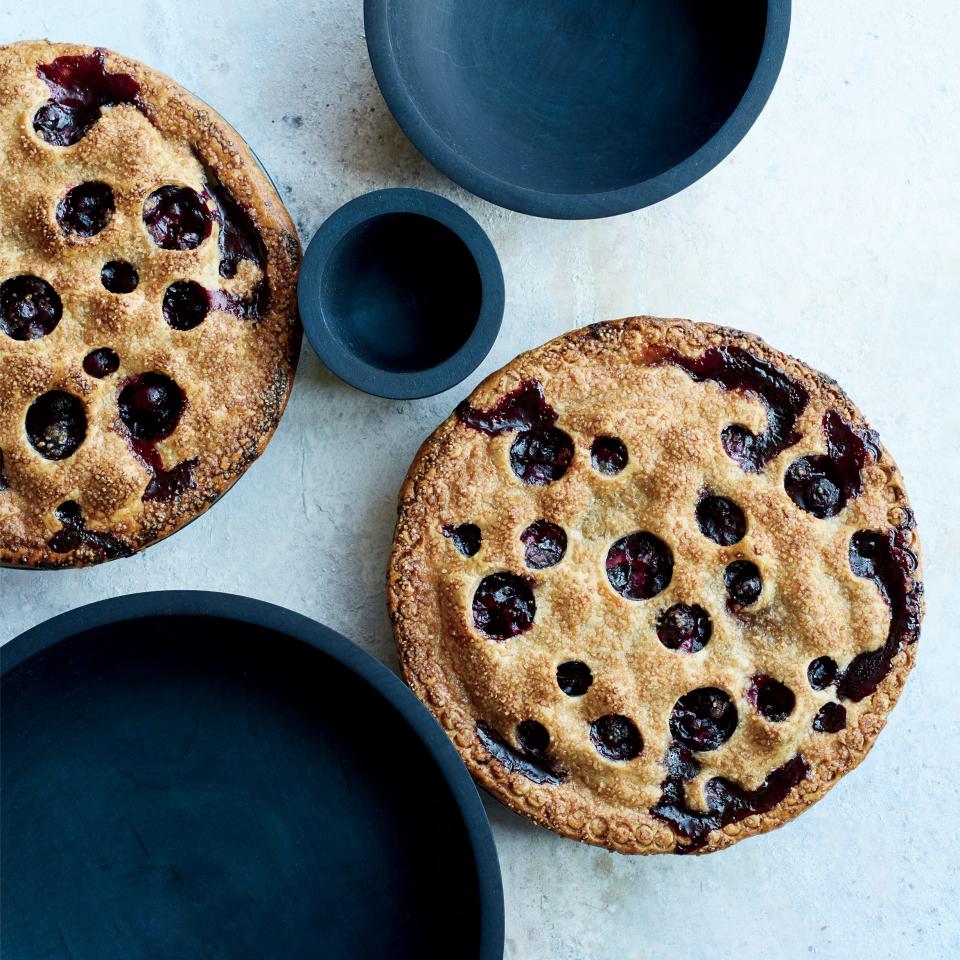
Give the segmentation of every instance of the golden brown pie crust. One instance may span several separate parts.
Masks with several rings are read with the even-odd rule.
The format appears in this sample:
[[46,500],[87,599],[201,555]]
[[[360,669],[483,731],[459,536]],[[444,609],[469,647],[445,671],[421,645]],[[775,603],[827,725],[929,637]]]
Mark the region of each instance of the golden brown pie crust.
[[[301,251],[294,227],[277,193],[239,135],[209,107],[162,74],[122,55],[103,50],[107,72],[128,74],[139,83],[144,110],[131,105],[106,106],[88,133],[72,146],[51,146],[34,131],[32,117],[51,94],[36,68],[59,57],[95,54],[94,47],[39,41],[0,46],[0,280],[33,273],[53,285],[63,302],[63,316],[55,330],[41,339],[18,341],[0,333],[0,442],[6,486],[0,493],[0,566],[70,567],[104,560],[102,551],[86,543],[65,554],[52,551],[48,543],[62,525],[54,511],[66,500],[78,503],[88,529],[111,534],[125,551],[136,551],[170,534],[211,506],[262,452],[279,421],[291,387],[302,337],[294,297]],[[196,250],[161,250],[150,238],[141,216],[145,199],[162,184],[187,185],[201,192],[207,168],[245,212],[266,249],[262,268],[244,259],[232,279],[219,276],[218,222]],[[195,457],[194,487],[169,500],[141,499],[152,474],[132,452],[117,419],[117,394],[124,377],[152,370],[172,377],[186,394],[186,407],[174,432],[156,446],[165,468]],[[29,443],[23,423],[32,400],[48,390],[65,390],[83,399],[88,422],[86,439],[74,455],[60,461],[43,460]],[[168,284],[183,278],[246,298],[265,278],[270,298],[257,319],[242,319],[214,308],[194,330],[175,331],[164,321],[160,307]],[[100,180],[111,185],[116,209],[107,227],[88,238],[65,233],[54,218],[58,201],[77,183]],[[109,260],[129,260],[139,272],[139,287],[129,295],[109,293],[100,282],[101,267]],[[86,353],[107,346],[120,355],[120,370],[103,380],[85,375],[81,365]]]
[[[671,706],[686,691],[711,684],[732,693],[740,716],[736,732],[720,749],[697,754],[703,771],[685,786],[688,806],[705,809],[704,782],[719,775],[752,791],[776,768],[801,753],[808,773],[774,808],[711,831],[700,852],[710,852],[783,824],[808,807],[865,757],[897,699],[916,656],[916,644],[906,643],[873,696],[846,704],[848,726],[836,734],[814,732],[811,718],[835,694],[811,689],[805,672],[812,659],[829,654],[842,666],[859,653],[883,646],[891,616],[875,583],[852,574],[847,549],[854,531],[905,526],[908,547],[920,557],[901,475],[887,452],[863,471],[863,489],[837,516],[821,520],[799,509],[784,491],[784,471],[798,456],[826,452],[821,422],[826,410],[835,410],[856,427],[866,427],[861,414],[833,381],[747,333],[682,320],[635,317],[574,331],[520,356],[479,385],[468,403],[486,409],[525,382],[536,380],[575,444],[574,460],[563,478],[544,486],[524,486],[512,473],[508,459],[513,433],[489,436],[452,416],[423,444],[403,485],[388,580],[389,602],[404,677],[445,728],[477,781],[510,807],[560,834],[628,853],[672,852],[682,838],[650,811],[661,796]],[[693,359],[712,347],[741,347],[778,368],[809,390],[809,401],[797,425],[803,437],[756,474],[746,472],[720,448],[719,432],[733,422],[761,431],[767,416],[759,397],[695,380],[674,364],[650,362],[668,348]],[[669,544],[674,556],[673,580],[660,596],[635,603],[616,594],[605,577],[604,558],[611,543],[632,530],[650,530]],[[533,629],[500,643],[479,634],[471,614],[471,599],[481,576],[500,570],[533,576],[537,607]],[[516,748],[515,726],[534,718],[550,731],[549,753],[569,774],[561,784],[536,783],[494,758],[477,735],[480,721]],[[683,654],[660,645],[654,632],[657,613],[677,601],[704,605],[713,619],[713,637],[699,654]],[[704,487],[735,500],[748,515],[747,537],[734,547],[721,547],[702,536],[693,512]],[[587,735],[591,719],[612,713],[631,717],[643,735],[643,752],[629,763],[604,759]],[[563,526],[569,541],[561,563],[544,570],[526,570],[519,532],[540,517]],[[737,555],[755,561],[763,575],[763,595],[746,617],[725,610],[723,566]],[[786,722],[769,723],[743,697],[748,677],[759,672],[779,678],[796,694],[796,706]],[[590,442],[599,435],[619,436],[630,452],[624,472],[604,477],[590,466]],[[556,665],[573,658],[589,664],[595,681],[584,696],[568,697],[557,687]],[[473,523],[483,532],[479,553],[463,557],[443,527]],[[920,596],[920,567],[913,576]]]

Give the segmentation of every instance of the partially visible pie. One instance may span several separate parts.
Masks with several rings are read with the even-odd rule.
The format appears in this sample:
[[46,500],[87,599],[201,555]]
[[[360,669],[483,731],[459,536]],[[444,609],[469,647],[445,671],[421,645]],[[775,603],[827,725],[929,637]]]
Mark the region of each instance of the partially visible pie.
[[301,339],[294,293],[301,251],[292,222],[271,184],[242,140],[216,113],[159,72],[112,52],[78,45],[24,41],[0,49],[0,565],[33,567],[74,566],[128,555],[173,532],[216,500],[263,450],[281,416],[291,386]]
[[487,379],[423,445],[402,489],[389,577],[390,605],[404,677],[440,720],[478,781],[514,809],[563,834],[625,852],[710,852],[782,824],[809,806],[866,755],[895,703],[915,658],[922,608],[918,540],[900,472],[856,408],[834,382],[746,333],[685,321],[632,318],[579,330],[523,355]]

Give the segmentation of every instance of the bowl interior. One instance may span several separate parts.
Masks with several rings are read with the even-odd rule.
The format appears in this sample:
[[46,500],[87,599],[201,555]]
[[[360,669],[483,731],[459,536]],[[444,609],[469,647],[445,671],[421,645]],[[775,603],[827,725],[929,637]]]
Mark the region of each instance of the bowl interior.
[[477,867],[460,810],[433,756],[397,710],[369,684],[328,655],[280,632],[214,616],[166,615],[118,622],[70,637],[33,656],[4,676],[2,705],[3,857],[2,896],[6,907],[0,949],[4,956],[110,960],[161,955],[186,960],[218,958],[475,958],[483,953]]
[[349,351],[369,365],[388,372],[414,372],[435,367],[460,350],[477,324],[482,302],[482,284],[477,264],[465,243],[447,226],[427,216],[406,212],[387,212],[358,223],[335,245],[322,275],[320,295],[327,326]]
[[636,184],[666,172],[702,147],[729,118],[746,91],[762,53],[767,16],[767,0],[738,0],[734,4],[701,0],[568,0],[562,3],[490,0],[478,5],[451,3],[447,0],[407,0],[389,5],[391,43],[401,80],[428,125],[449,148],[492,177],[531,190],[569,194],[611,191]]

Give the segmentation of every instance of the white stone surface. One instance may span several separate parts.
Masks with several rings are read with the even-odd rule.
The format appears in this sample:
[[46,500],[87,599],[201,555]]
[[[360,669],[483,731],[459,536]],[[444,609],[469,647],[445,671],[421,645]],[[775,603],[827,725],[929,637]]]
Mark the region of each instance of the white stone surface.
[[347,199],[377,187],[406,184],[435,190],[466,206],[488,231],[503,261],[508,303],[502,335],[480,371],[442,397],[410,403],[373,399],[337,382],[305,347],[289,411],[264,457],[208,516],[137,558],[75,573],[0,572],[0,640],[82,603],[134,591],[192,587],[241,593],[279,603],[324,621],[395,666],[383,595],[397,489],[420,442],[480,378],[522,350],[584,323],[640,312],[684,316],[747,328],[839,379],[878,429],[906,475],[925,549],[928,610],[917,668],[871,757],[813,809],[782,830],[707,858],[628,858],[562,840],[488,801],[505,879],[508,960],[672,960],[693,956],[762,958],[943,958],[960,956],[960,892],[957,607],[960,597],[960,400],[960,192],[956,186],[960,148],[960,6],[953,0],[914,3],[798,0],[786,64],[768,107],[735,153],[693,188],[655,207],[611,220],[575,223],[542,221],[506,212],[462,192],[422,160],[389,116],[366,61],[360,0],[206,2],[123,0],[11,0],[0,8],[0,42],[39,36],[107,45],[164,70],[220,110],[249,140],[279,185],[306,243],[323,219]]

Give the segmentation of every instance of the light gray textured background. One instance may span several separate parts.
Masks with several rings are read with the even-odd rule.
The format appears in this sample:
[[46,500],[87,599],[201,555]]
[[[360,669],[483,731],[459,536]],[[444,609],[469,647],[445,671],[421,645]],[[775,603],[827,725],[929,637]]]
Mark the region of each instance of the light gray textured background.
[[673,960],[693,956],[761,958],[932,958],[960,956],[958,645],[960,377],[960,162],[960,6],[953,0],[908,4],[885,0],[798,0],[785,67],[766,111],[733,155],[691,189],[651,209],[607,221],[572,223],[541,221],[503,211],[466,194],[432,169],[407,142],[385,109],[366,58],[360,0],[253,2],[10,0],[0,6],[0,42],[39,36],[107,45],[164,70],[220,110],[252,144],[279,185],[305,242],[336,207],[358,193],[393,184],[431,188],[465,205],[488,231],[503,261],[508,302],[502,335],[481,370],[446,395],[409,404],[369,398],[336,381],[305,347],[288,413],[264,457],[209,515],[144,555],[91,570],[54,574],[0,571],[0,640],[60,612],[96,599],[141,590],[194,587],[249,594],[321,619],[394,666],[383,588],[397,489],[420,442],[480,378],[528,347],[585,323],[640,312],[691,317],[749,329],[839,379],[877,428],[906,475],[925,549],[928,609],[918,666],[870,758],[816,807],[780,831],[708,858],[626,858],[557,838],[487,800],[504,871],[508,960]]

